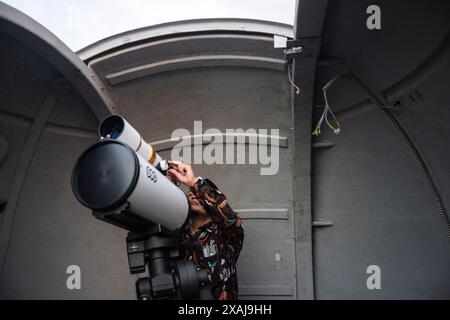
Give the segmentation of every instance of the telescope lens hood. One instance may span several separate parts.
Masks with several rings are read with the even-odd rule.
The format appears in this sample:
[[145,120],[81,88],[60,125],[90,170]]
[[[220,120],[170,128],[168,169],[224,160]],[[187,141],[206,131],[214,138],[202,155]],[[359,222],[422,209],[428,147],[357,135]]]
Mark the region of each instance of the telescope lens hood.
[[99,133],[100,137],[104,138],[108,137],[108,135],[113,139],[118,139],[122,134],[124,130],[125,126],[125,122],[123,118],[117,115],[111,115],[109,116],[103,120],[99,127]]
[[90,209],[97,211],[108,211],[116,209],[124,203],[133,191],[136,186],[139,175],[139,161],[136,154],[128,145],[116,140],[105,139],[90,147],[82,154],[76,163],[72,175],[72,188],[75,195],[79,202]]

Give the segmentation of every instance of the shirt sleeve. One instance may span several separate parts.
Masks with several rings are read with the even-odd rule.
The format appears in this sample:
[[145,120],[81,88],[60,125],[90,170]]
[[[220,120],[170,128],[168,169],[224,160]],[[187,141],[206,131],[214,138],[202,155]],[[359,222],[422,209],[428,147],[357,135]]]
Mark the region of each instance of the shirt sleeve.
[[190,189],[195,195],[199,200],[202,205],[215,223],[216,223],[222,228],[226,228],[235,227],[239,223],[240,226],[240,220],[237,214],[233,211],[229,205],[226,197],[217,187],[217,186],[208,179],[199,178],[198,180]]

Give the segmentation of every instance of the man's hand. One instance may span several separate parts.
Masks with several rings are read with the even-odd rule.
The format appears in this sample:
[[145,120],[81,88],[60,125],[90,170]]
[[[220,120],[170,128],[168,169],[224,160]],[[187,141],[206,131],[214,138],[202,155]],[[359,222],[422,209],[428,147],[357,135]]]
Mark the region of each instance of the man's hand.
[[180,182],[189,187],[191,187],[196,183],[198,179],[195,175],[193,171],[192,166],[179,161],[169,160],[168,163],[174,166],[168,170],[168,174],[175,176],[178,180]]

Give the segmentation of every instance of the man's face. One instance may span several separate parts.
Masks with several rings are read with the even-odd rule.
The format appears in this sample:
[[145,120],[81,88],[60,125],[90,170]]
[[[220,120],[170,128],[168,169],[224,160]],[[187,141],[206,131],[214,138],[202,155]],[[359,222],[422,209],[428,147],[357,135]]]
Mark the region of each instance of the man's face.
[[202,206],[197,198],[193,192],[189,192],[188,194],[188,198],[191,206],[191,209],[194,213],[202,215],[207,215],[207,213],[203,206]]

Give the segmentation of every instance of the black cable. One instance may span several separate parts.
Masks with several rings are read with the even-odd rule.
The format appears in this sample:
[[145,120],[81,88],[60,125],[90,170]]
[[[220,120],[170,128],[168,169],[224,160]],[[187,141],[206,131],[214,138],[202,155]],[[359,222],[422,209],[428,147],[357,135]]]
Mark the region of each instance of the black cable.
[[450,239],[450,221],[440,193],[434,181],[426,164],[417,148],[412,140],[392,113],[383,103],[368,87],[363,81],[353,74],[348,74],[339,78],[348,77],[352,79],[360,90],[366,95],[371,102],[376,106],[378,110],[382,112],[390,124],[400,137],[407,147],[410,153],[410,155],[415,161],[418,167],[419,172],[424,176],[426,184],[430,191],[436,204],[449,241]]

